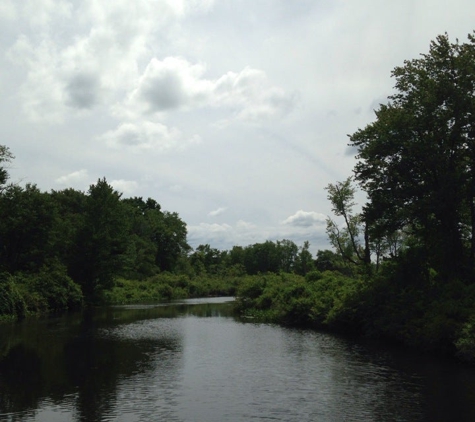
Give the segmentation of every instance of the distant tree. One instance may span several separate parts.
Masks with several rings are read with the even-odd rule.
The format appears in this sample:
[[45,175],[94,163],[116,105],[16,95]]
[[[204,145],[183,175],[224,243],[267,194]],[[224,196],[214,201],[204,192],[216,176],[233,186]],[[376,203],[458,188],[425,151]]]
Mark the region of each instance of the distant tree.
[[197,247],[193,253],[191,253],[189,258],[192,266],[194,268],[196,275],[207,274],[215,274],[224,273],[224,264],[225,266],[227,251],[222,252],[215,248],[211,248],[210,244],[202,244]]
[[281,271],[289,273],[293,271],[298,252],[298,246],[291,240],[284,239],[276,242],[276,246],[279,257],[279,271]]
[[245,252],[243,247],[241,246],[233,246],[231,250],[228,251],[228,257],[229,265],[243,265],[244,267],[245,259]]
[[337,261],[342,259],[334,252],[330,250],[318,250],[317,253],[317,257],[315,261],[315,266],[317,270],[322,272],[327,271],[332,271],[338,269]]
[[311,244],[307,241],[305,241],[303,246],[300,249],[295,259],[294,267],[294,271],[298,274],[303,275],[303,276],[314,269],[314,263],[312,255],[309,250]]
[[282,261],[277,246],[277,244],[271,241],[265,241],[267,242],[250,245],[245,248],[244,265],[248,274],[252,274],[272,272],[276,273],[280,270]]

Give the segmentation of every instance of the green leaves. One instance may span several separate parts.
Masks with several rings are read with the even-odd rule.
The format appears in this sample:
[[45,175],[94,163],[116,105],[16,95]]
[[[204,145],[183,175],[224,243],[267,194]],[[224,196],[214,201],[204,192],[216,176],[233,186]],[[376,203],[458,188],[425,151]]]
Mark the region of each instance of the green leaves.
[[343,217],[345,225],[342,229],[331,218],[327,218],[327,234],[332,245],[336,249],[343,259],[356,265],[363,263],[368,266],[371,263],[369,246],[365,235],[364,240],[364,244],[361,239],[361,234],[366,233],[366,227],[362,214],[352,214],[353,207],[355,206],[354,198],[355,190],[349,177],[345,181],[334,184],[330,184],[325,188],[328,192],[328,198],[332,205],[332,209],[336,216]]
[[8,178],[8,173],[4,166],[3,167],[3,163],[7,163],[11,161],[14,157],[7,146],[1,145],[0,146],[0,192],[2,189],[2,184],[3,186],[6,182]]
[[[355,179],[366,192],[369,199],[364,212],[373,236],[388,236],[402,229],[407,230],[421,241],[431,251],[430,258],[433,265],[446,276],[450,277],[468,267],[474,268],[475,246],[475,209],[473,202],[475,190],[475,41],[472,35],[466,44],[450,43],[446,33],[431,43],[429,52],[417,59],[404,62],[403,66],[395,68],[392,75],[396,80],[396,93],[389,97],[389,102],[376,110],[376,121],[350,135],[350,145],[358,148],[358,162],[354,169]],[[467,243],[471,243],[471,251],[466,247]],[[333,210],[340,212],[337,205]]]

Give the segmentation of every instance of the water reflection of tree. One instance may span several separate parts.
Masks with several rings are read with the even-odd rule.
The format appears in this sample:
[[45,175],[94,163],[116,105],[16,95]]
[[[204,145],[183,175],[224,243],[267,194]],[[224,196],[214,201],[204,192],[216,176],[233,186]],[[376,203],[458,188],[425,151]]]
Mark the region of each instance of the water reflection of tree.
[[[98,335],[100,329],[106,326],[103,320],[98,326],[93,314],[85,313],[80,323],[72,327],[72,332],[62,335],[52,335],[47,324],[34,324],[35,330],[19,330],[13,340],[2,342],[2,353],[0,357],[0,415],[13,414],[20,418],[37,410],[42,402],[48,401],[59,405],[72,396],[76,397],[76,414],[79,421],[98,421],[113,413],[117,400],[117,387],[119,382],[138,373],[143,373],[153,369],[153,362],[157,357],[157,350],[161,351],[176,352],[181,346],[178,338],[171,337],[131,340]],[[165,360],[174,353],[164,353]],[[110,330],[115,329],[110,323],[106,324]]]
[[100,421],[112,413],[117,401],[117,386],[119,381],[134,375],[138,372],[146,372],[153,369],[153,362],[156,357],[154,351],[158,349],[163,350],[174,350],[178,343],[173,339],[122,341],[116,339],[92,335],[86,322],[82,334],[69,343],[65,345],[65,351],[67,375],[72,385],[77,387],[77,413],[82,421]]
[[18,344],[10,348],[0,361],[0,413],[16,413],[36,408],[42,393],[43,384],[41,374],[41,367],[42,363],[41,359],[35,350],[22,344]]

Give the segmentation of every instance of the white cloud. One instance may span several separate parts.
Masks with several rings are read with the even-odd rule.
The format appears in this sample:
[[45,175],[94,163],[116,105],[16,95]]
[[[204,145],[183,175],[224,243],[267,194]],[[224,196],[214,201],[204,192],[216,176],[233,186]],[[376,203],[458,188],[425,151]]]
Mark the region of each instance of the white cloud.
[[7,20],[14,20],[17,16],[16,3],[12,0],[2,0],[2,2],[0,2],[0,19]]
[[221,207],[208,213],[208,216],[211,217],[215,217],[221,214],[226,211],[227,208],[225,207]]
[[[95,0],[90,0],[80,4],[73,14],[71,2],[48,0],[30,0],[25,4],[22,12],[29,25],[42,27],[42,31],[36,33],[31,37],[21,34],[9,52],[10,58],[27,70],[27,80],[21,85],[20,93],[26,115],[33,121],[61,122],[69,115],[82,115],[84,111],[100,104],[112,104],[123,99],[126,92],[133,88],[139,75],[138,70],[139,61],[150,54],[150,38],[159,28],[165,36],[168,27],[186,12],[180,2],[136,0],[131,8],[130,2],[119,0],[109,4]],[[53,36],[54,31],[59,29],[69,36],[59,38]],[[5,11],[10,10],[9,15],[13,14],[12,6],[4,6]]]
[[114,187],[115,191],[116,189],[119,193],[123,193],[127,196],[132,194],[136,191],[138,187],[138,183],[135,181],[129,181],[121,179],[117,180],[114,180],[109,183]]
[[87,170],[86,169],[83,169],[76,171],[60,177],[54,181],[58,184],[69,186],[73,186],[82,185],[86,184],[89,179],[89,175]]
[[287,225],[298,227],[308,227],[325,224],[327,217],[323,214],[315,212],[308,212],[300,210],[294,214],[290,216],[281,223]]
[[126,116],[135,115],[138,109],[141,113],[151,113],[164,112],[176,109],[187,109],[205,107],[225,109],[231,113],[231,117],[227,118],[224,124],[234,119],[248,121],[255,121],[284,116],[292,110],[296,102],[296,93],[288,93],[283,89],[271,84],[264,71],[247,67],[238,73],[229,72],[216,80],[206,79],[203,76],[206,70],[204,64],[192,64],[182,58],[168,57],[161,61],[155,58],[150,61],[139,81],[137,87],[132,91],[121,112]]
[[194,247],[198,246],[198,242],[201,244],[206,244],[206,243],[215,245],[220,244],[226,243],[233,238],[233,229],[230,225],[226,224],[217,224],[201,223],[198,225],[191,225],[187,227],[188,233],[187,237],[190,244]]
[[217,80],[214,89],[214,100],[216,106],[226,106],[235,110],[236,117],[241,120],[256,120],[282,116],[290,112],[294,106],[296,101],[296,93],[287,93],[284,89],[271,85],[264,71],[247,67],[238,73],[229,72]]
[[157,112],[189,106],[197,105],[205,101],[209,95],[213,85],[208,81],[201,78],[205,70],[204,66],[198,64],[193,65],[181,58],[169,57],[161,61],[153,58],[148,65],[139,81],[138,86],[132,93],[130,99],[131,105],[142,106],[146,112]]
[[62,121],[62,114],[60,106],[64,98],[64,94],[60,76],[58,72],[58,64],[54,45],[50,42],[45,40],[35,47],[26,36],[21,35],[16,42],[8,52],[7,56],[12,61],[17,64],[23,65],[28,68],[26,80],[20,88],[19,92],[20,96],[23,101],[23,108],[28,117],[34,121],[44,120],[50,123]]
[[317,224],[313,226],[270,225],[266,226],[259,225],[241,220],[232,225],[225,223],[219,224],[202,223],[188,226],[188,241],[192,247],[207,243],[221,250],[230,250],[234,245],[245,246],[264,242],[267,240],[275,241],[285,239],[293,241],[299,246],[303,245],[303,241],[310,241],[312,251],[316,252],[319,248],[326,247],[327,241],[327,237],[323,224]]
[[[253,122],[281,117],[292,111],[297,96],[269,82],[266,72],[248,66],[239,72],[229,72],[216,79],[205,78],[206,66],[202,63],[192,63],[183,57],[167,56],[160,60],[153,46],[154,42],[166,43],[176,32],[174,26],[189,14],[209,12],[215,1],[159,1],[137,0],[133,6],[123,0],[107,4],[97,0],[89,0],[74,7],[72,3],[62,0],[28,0],[22,10],[23,17],[30,25],[43,28],[33,35],[19,35],[14,45],[9,50],[9,58],[28,72],[19,90],[25,113],[30,120],[38,122],[60,123],[71,117],[84,117],[100,106],[110,115],[127,120],[143,118],[143,113],[160,113],[206,107],[224,110],[230,115],[219,121],[221,127],[234,120]],[[14,5],[6,2],[5,15],[14,16]],[[70,36],[56,37],[54,31],[59,29]]]
[[100,141],[104,141],[110,148],[121,149],[125,148],[135,152],[139,152],[148,150],[159,151],[165,151],[171,149],[183,149],[192,144],[196,144],[200,142],[199,136],[195,135],[187,138],[176,128],[170,128],[160,123],[156,123],[149,121],[144,121],[140,122],[130,122],[120,124],[115,130],[111,130],[96,138]]
[[236,224],[236,229],[240,231],[251,231],[256,229],[258,227],[254,224],[249,222],[247,222],[243,220],[239,220]]
[[169,187],[169,191],[174,193],[178,193],[183,192],[184,188],[183,185],[173,185]]
[[62,0],[27,0],[23,7],[23,14],[28,19],[30,24],[41,27],[46,27],[58,19],[67,19],[72,17],[72,5],[70,2]]

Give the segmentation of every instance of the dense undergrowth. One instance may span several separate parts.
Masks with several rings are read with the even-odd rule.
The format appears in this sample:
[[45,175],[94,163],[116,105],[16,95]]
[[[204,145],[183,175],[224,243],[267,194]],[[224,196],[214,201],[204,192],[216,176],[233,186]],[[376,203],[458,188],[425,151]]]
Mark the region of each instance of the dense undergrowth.
[[17,320],[33,314],[39,314],[71,310],[80,308],[83,304],[83,295],[80,286],[75,283],[66,274],[63,268],[47,269],[42,270],[36,274],[19,273],[12,275],[5,273],[0,274],[0,320]]
[[[59,267],[55,269],[46,269],[37,274],[18,273],[14,275],[6,273],[0,274],[0,321],[13,321],[22,319],[28,316],[79,309],[86,304],[81,288],[66,275],[64,268]],[[144,280],[129,280],[120,278],[115,281],[112,288],[102,291],[95,305],[125,304],[164,301],[194,297],[221,296],[231,296],[235,294],[238,281],[238,277],[197,276],[192,278],[185,275],[177,275],[169,273],[162,273]]]
[[167,273],[163,273],[144,280],[132,280],[120,279],[115,282],[115,286],[110,290],[104,293],[104,303],[111,304],[117,304],[138,303],[162,301],[195,297],[220,296],[234,296],[238,282],[238,278],[234,277],[226,277],[200,276],[192,278],[185,275],[178,275]]
[[465,361],[475,362],[475,286],[457,282],[446,284],[438,284],[437,275],[433,274],[416,284],[410,283],[393,271],[389,277],[384,272],[370,279],[363,277],[349,277],[335,271],[326,271],[322,273],[314,270],[305,277],[287,274],[245,277],[237,290],[236,308],[242,315],[262,321],[314,327],[397,342],[428,352],[455,356]]
[[[236,296],[235,309],[238,314],[258,321],[311,327],[398,342],[428,352],[454,356],[468,362],[475,362],[475,285],[456,280],[449,283],[441,283],[436,272],[428,270],[425,274],[418,273],[417,281],[407,275],[407,267],[396,268],[389,262],[378,274],[368,277],[361,275],[345,275],[338,271],[312,271],[304,276],[289,273],[249,275],[231,277],[178,275],[169,273],[162,273],[144,280],[117,279],[112,288],[102,293],[100,304],[115,304],[148,303],[194,297],[221,296]],[[80,287],[67,276],[63,267],[49,268],[37,274],[0,274],[0,321],[12,321],[34,315],[78,309],[85,304]]]

